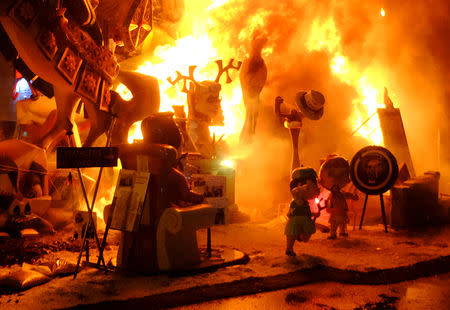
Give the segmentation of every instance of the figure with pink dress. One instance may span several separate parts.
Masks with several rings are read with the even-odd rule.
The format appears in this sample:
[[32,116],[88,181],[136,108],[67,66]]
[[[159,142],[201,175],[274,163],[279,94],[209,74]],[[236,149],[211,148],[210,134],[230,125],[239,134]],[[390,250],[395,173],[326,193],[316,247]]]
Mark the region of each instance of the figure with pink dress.
[[355,194],[341,190],[350,182],[349,175],[349,164],[344,158],[334,154],[328,156],[321,166],[319,172],[319,184],[331,192],[326,202],[326,210],[329,214],[330,232],[328,239],[337,239],[337,231],[339,228],[339,236],[348,237],[347,224],[349,223],[347,199],[358,200],[358,196]]

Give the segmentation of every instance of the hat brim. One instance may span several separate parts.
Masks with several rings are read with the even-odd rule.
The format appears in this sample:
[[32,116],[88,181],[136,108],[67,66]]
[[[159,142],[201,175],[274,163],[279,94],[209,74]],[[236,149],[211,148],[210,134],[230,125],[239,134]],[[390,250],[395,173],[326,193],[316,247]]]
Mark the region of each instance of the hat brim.
[[317,120],[321,118],[323,115],[324,109],[323,107],[316,111],[311,109],[307,106],[306,101],[304,96],[307,92],[299,92],[296,94],[295,101],[297,106],[304,115],[308,118],[313,120]]

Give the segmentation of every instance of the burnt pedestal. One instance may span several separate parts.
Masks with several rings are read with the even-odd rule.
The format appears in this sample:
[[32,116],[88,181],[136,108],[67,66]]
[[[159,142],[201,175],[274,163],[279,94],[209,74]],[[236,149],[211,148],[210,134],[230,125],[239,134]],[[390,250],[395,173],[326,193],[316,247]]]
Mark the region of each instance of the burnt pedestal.
[[422,176],[416,177],[397,185],[392,188],[391,226],[394,228],[411,228],[425,226],[434,223],[437,219],[436,217],[439,213],[438,195],[439,193],[439,180],[440,176],[439,172],[427,172]]

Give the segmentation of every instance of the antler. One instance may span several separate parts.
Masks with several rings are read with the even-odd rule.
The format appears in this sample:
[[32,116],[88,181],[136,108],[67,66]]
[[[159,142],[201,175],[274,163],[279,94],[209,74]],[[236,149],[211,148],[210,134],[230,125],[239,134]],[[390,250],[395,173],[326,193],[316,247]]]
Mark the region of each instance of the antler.
[[229,75],[229,71],[227,70],[234,69],[239,70],[241,66],[242,62],[240,61],[239,60],[236,66],[233,65],[234,59],[230,59],[230,60],[227,66],[223,67],[223,63],[222,60],[219,60],[215,61],[218,66],[219,70],[218,74],[215,80],[216,83],[218,83],[222,74],[225,72],[226,72],[227,78],[226,82],[227,84],[232,82],[232,80]]
[[176,71],[177,76],[174,81],[171,77],[169,77],[167,78],[168,82],[174,85],[181,80],[183,80],[183,85],[182,92],[188,93],[188,90],[186,86],[186,81],[188,80],[192,82],[197,86],[198,84],[193,75],[195,70],[197,66],[189,66],[189,76],[185,76],[183,75],[178,71]]

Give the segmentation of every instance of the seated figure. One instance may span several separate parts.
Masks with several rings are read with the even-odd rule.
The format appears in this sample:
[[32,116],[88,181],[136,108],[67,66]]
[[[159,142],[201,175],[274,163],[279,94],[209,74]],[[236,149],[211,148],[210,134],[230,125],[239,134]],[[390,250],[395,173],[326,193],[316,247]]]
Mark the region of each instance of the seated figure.
[[197,243],[196,231],[200,228],[210,227],[215,224],[217,214],[221,212],[214,206],[203,204],[203,196],[190,190],[189,185],[184,175],[177,169],[176,148],[180,147],[182,139],[180,133],[171,113],[157,113],[144,119],[141,126],[144,142],[136,144],[119,145],[119,153],[124,169],[137,169],[137,156],[148,156],[148,167],[151,174],[141,225],[138,232],[134,233],[124,232],[118,255],[118,267],[139,272],[154,272],[160,270],[173,270],[200,263],[200,255]]
[[[177,150],[181,147],[182,141],[182,136],[173,118],[171,113],[159,113],[150,116],[143,120],[141,126],[142,134],[143,132],[144,143],[161,144],[169,145],[173,147]],[[176,166],[172,166],[169,170],[167,180],[168,201],[170,205],[183,206],[186,204],[197,204],[203,202],[204,196],[191,191],[190,190],[186,178]]]

